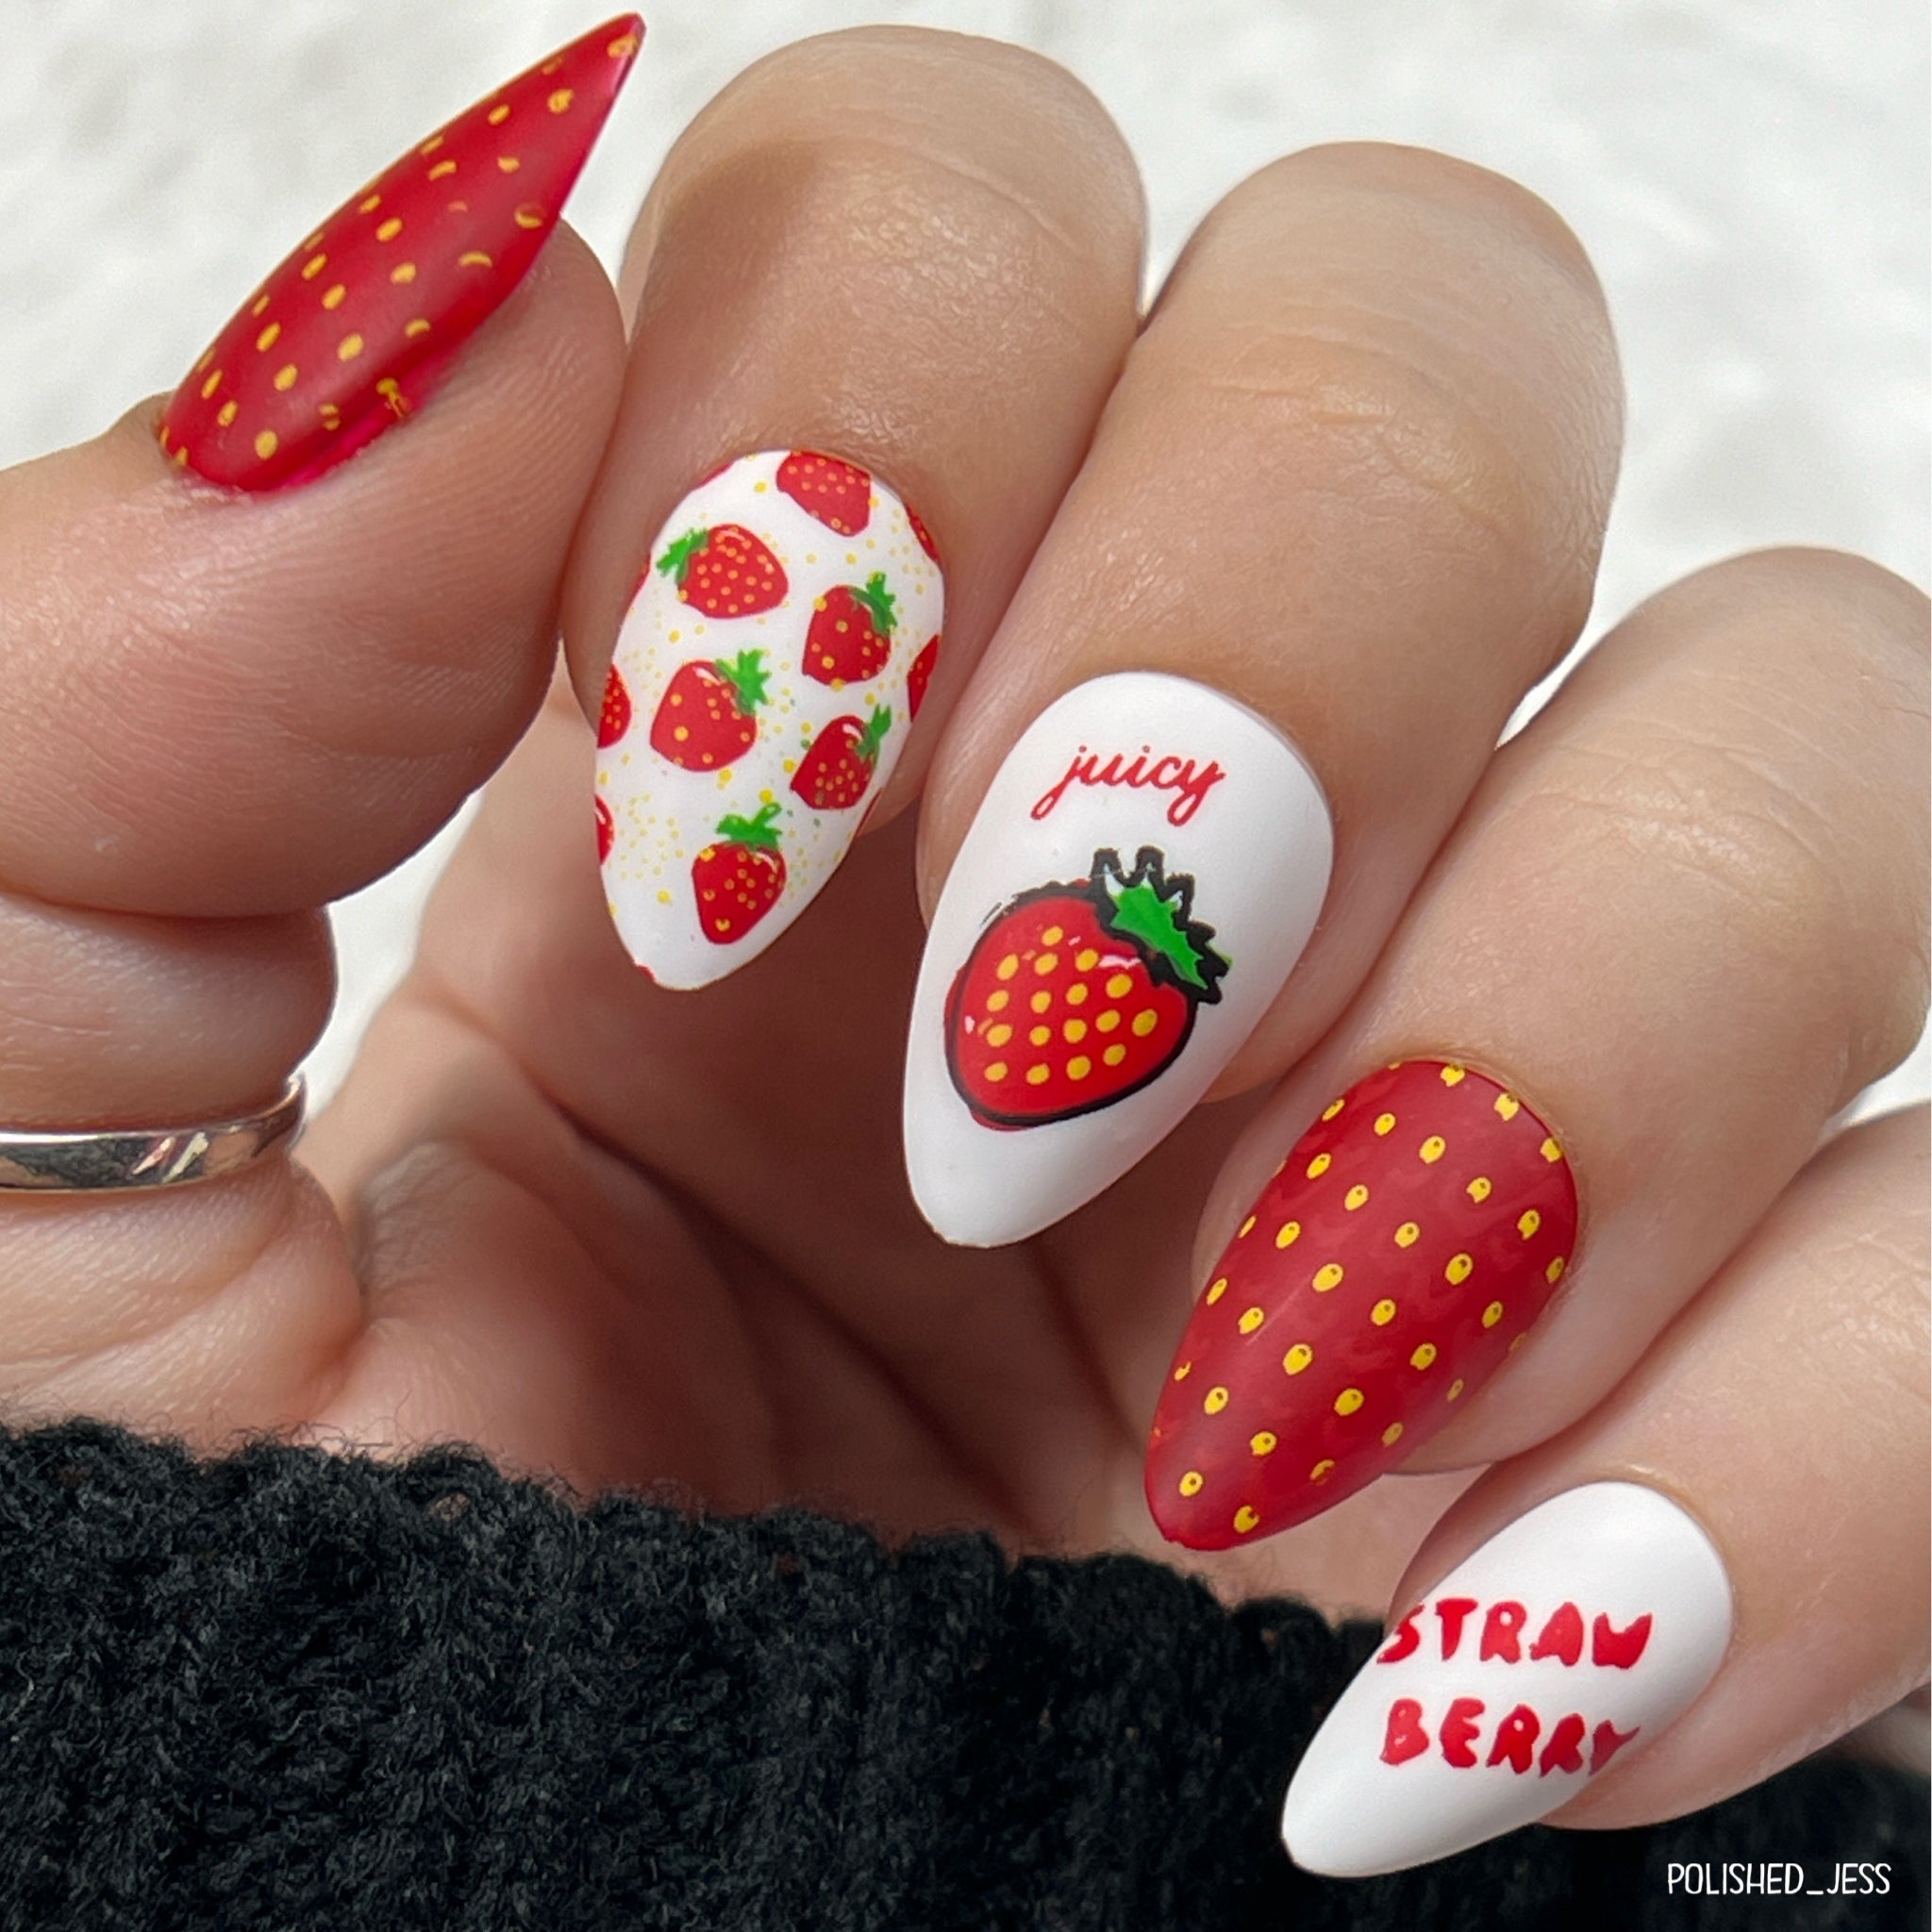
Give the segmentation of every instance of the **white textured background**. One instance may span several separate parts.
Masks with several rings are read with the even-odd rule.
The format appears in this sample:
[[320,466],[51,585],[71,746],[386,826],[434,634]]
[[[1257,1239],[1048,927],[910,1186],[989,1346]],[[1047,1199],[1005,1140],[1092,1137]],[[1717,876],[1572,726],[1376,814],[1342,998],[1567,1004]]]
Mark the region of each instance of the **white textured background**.
[[[1864,551],[1924,584],[1927,576],[1927,21],[1923,0],[937,0],[894,6],[849,0],[657,0],[641,64],[573,201],[571,217],[613,268],[638,196],[677,130],[739,67],[791,38],[872,20],[949,26],[1020,41],[1069,65],[1107,102],[1139,154],[1149,189],[1156,275],[1219,193],[1276,153],[1333,138],[1381,138],[1438,146],[1513,175],[1557,205],[1594,254],[1620,332],[1630,393],[1629,447],[1591,633],[1675,574],[1737,548],[1796,540]],[[142,393],[168,389],[246,290],[313,221],[425,130],[608,10],[582,0],[0,0],[0,464],[93,434]],[[337,1078],[360,1024],[406,960],[420,899],[447,836],[430,853],[342,910],[343,1007],[315,1065],[321,1086]],[[1882,1097],[1927,1091],[1924,1043]]]

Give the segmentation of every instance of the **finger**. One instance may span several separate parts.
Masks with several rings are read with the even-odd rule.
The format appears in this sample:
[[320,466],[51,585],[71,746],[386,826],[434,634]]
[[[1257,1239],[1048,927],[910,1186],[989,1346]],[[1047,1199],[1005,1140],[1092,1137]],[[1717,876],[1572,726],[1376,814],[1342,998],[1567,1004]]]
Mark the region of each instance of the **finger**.
[[1134,327],[1141,242],[1140,192],[1120,139],[1096,103],[1060,70],[1011,47],[950,36],[869,30],[811,40],[770,57],[725,90],[677,144],[645,208],[631,256],[640,291],[625,404],[573,566],[565,629],[577,692],[599,727],[598,808],[610,912],[631,955],[663,984],[690,988],[722,977],[769,947],[824,887],[862,823],[888,819],[917,785],[925,741],[981,649],[1076,464]]
[[1516,1453],[1574,1421],[1606,1395],[1763,1213],[1850,1096],[1905,1055],[1924,1021],[1925,608],[1921,593],[1874,567],[1824,552],[1750,557],[1702,574],[1651,602],[1595,650],[1549,707],[1500,755],[1355,1009],[1249,1129],[1211,1194],[1202,1237],[1217,1259],[1165,1382],[1148,1454],[1148,1500],[1168,1536],[1204,1548],[1236,1543],[1312,1516],[1391,1467],[1471,1466]]
[[[447,125],[330,220],[248,302],[241,372],[229,328],[161,416],[139,409],[97,441],[0,476],[0,660],[10,700],[0,711],[0,921],[8,961],[0,1021],[0,1121],[50,1126],[219,1121],[273,1095],[321,1024],[330,989],[325,924],[312,908],[386,870],[443,822],[514,741],[540,698],[552,651],[560,563],[614,404],[622,345],[613,294],[593,258],[565,230],[531,261],[628,58],[606,29]],[[69,1406],[196,1427],[219,1408],[232,1420],[286,1420],[360,1317],[339,1233],[311,1185],[278,1159],[189,1194],[33,1199],[1,1211],[0,1403]],[[358,378],[407,429],[375,437],[358,418],[358,388],[313,366],[320,316],[359,339],[379,373]],[[285,476],[251,440],[304,441],[292,418],[258,416],[291,398],[334,413],[362,453],[332,468],[327,430]],[[440,353],[426,378],[390,304],[396,289],[421,299]],[[484,291],[445,272],[457,245],[493,257]],[[425,205],[434,169],[436,195],[474,178],[472,221]],[[247,432],[255,473],[225,440]]]
[[[1500,177],[1417,150],[1319,149],[1268,168],[1229,196],[1192,241],[1110,400],[1092,448],[941,749],[924,810],[923,876],[934,921],[911,1029],[906,1110],[908,1164],[921,1208],[949,1241],[992,1245],[1037,1232],[1119,1176],[1208,1091],[1278,1071],[1320,1036],[1366,971],[1524,690],[1558,658],[1585,612],[1619,445],[1618,377],[1600,291],[1574,241],[1542,204]],[[1016,1025],[996,974],[1008,958],[1030,984]]]
[[1343,1696],[1298,1768],[1283,1819],[1290,1852],[1312,1870],[1359,1875],[1441,1857],[1570,1804],[1564,1821],[1602,1827],[1655,1821],[1718,1800],[1838,1737],[1925,1680],[1927,1620],[1926,1119],[1917,1110],[1856,1128],[1816,1158],[1740,1251],[1605,1407],[1555,1442],[1494,1471],[1450,1511],[1404,1578],[1393,1636]]

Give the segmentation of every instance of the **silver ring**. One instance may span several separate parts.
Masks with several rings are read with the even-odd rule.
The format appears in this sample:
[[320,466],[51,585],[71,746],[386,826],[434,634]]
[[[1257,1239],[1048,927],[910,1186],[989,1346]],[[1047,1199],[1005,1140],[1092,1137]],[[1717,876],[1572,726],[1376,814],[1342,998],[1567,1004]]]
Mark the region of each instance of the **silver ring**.
[[150,1190],[210,1180],[230,1175],[258,1159],[300,1131],[307,1091],[300,1074],[291,1077],[280,1098],[265,1111],[215,1124],[187,1126],[45,1133],[0,1128],[0,1191],[68,1192]]

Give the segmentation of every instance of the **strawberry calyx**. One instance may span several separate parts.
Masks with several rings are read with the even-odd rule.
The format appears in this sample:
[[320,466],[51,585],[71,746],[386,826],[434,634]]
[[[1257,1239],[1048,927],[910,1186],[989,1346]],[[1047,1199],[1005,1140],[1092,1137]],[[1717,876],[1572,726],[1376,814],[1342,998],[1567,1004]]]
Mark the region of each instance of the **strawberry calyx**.
[[1158,848],[1142,847],[1137,853],[1132,872],[1124,870],[1117,851],[1106,849],[1095,851],[1090,888],[1107,931],[1138,946],[1156,980],[1167,979],[1197,1003],[1213,1004],[1220,999],[1220,982],[1230,963],[1211,946],[1215,929],[1191,918],[1192,876],[1176,873],[1171,880],[1164,873],[1164,856]]
[[886,736],[892,723],[891,708],[880,707],[870,715],[859,737],[851,747],[853,753],[868,769],[875,766]]
[[890,637],[896,625],[895,597],[887,588],[887,581],[883,573],[874,573],[864,587],[852,587],[852,596],[868,610],[874,627],[881,637]]
[[741,653],[737,658],[714,660],[713,667],[718,675],[733,689],[740,709],[749,718],[767,698],[768,675],[764,668],[764,653],[757,649]]
[[690,531],[668,545],[663,557],[658,562],[657,569],[669,576],[681,589],[685,583],[693,559],[708,546],[711,533],[708,527],[700,527]]
[[783,808],[775,802],[765,804],[751,820],[735,814],[726,814],[716,825],[716,833],[728,841],[754,850],[776,852],[780,840],[774,824]]

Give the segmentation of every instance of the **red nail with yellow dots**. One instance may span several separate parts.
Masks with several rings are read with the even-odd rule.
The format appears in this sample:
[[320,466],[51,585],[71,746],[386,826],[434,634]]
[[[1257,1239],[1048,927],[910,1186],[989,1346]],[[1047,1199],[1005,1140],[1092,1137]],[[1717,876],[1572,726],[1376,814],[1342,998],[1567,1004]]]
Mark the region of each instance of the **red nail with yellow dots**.
[[421,407],[469,338],[509,295],[534,262],[608,115],[641,40],[642,22],[626,14],[590,33],[497,90],[415,147],[329,217],[275,269],[200,358],[162,412],[158,439],[175,462],[214,482],[256,492],[304,483],[325,474]]
[[1328,1107],[1272,1177],[1219,1260],[1177,1353],[1151,1430],[1145,1486],[1152,1514],[1168,1540],[1197,1549],[1222,1549],[1294,1525],[1362,1488],[1442,1427],[1508,1356],[1554,1293],[1574,1249],[1578,1197],[1569,1163],[1550,1128],[1517,1096],[1475,1070],[1437,1060],[1409,1060],[1377,1071]]

